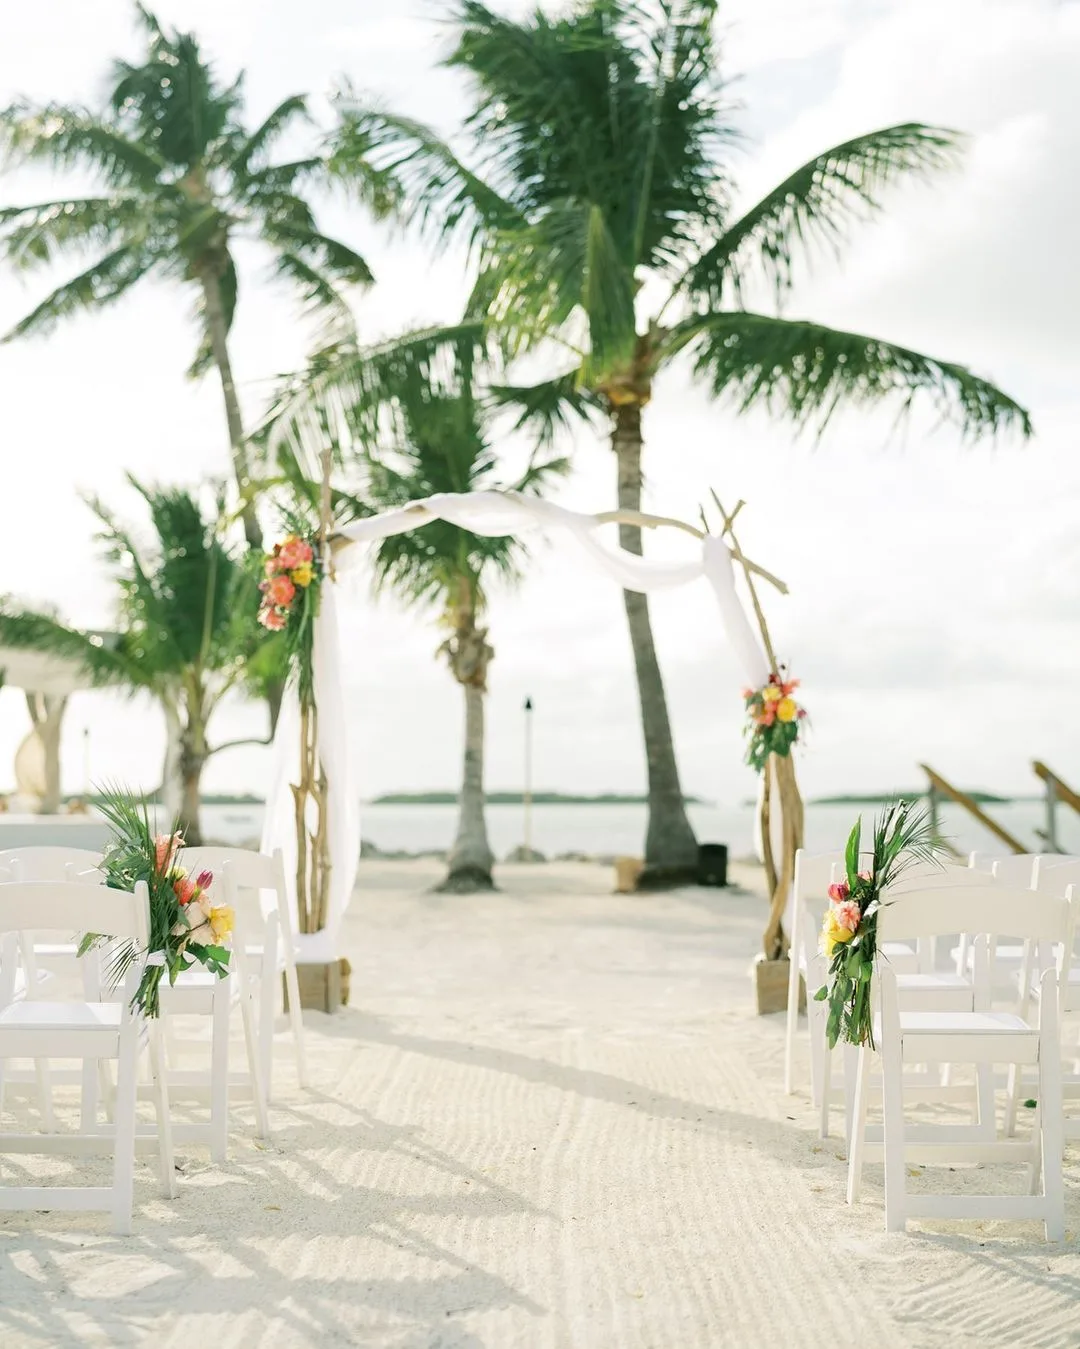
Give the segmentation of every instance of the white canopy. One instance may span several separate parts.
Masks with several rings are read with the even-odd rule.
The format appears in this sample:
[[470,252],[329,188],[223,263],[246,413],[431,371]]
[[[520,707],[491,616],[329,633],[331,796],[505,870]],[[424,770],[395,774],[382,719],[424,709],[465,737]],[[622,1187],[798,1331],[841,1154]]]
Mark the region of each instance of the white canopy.
[[[732,553],[721,539],[708,535],[700,540],[700,556],[678,563],[648,560],[601,541],[602,519],[514,493],[485,492],[470,494],[442,494],[349,525],[339,533],[353,543],[371,542],[443,519],[479,535],[518,535],[534,529],[557,530],[599,570],[623,588],[643,593],[684,585],[705,576],[717,597],[723,629],[740,660],[747,683],[758,688],[768,679],[768,663],[735,589]],[[331,806],[327,832],[331,861],[329,921],[324,932],[301,937],[301,960],[318,962],[335,958],[342,919],[354,886],[360,850],[358,791],[350,760],[335,586],[325,583],[315,633],[314,685],[318,717],[319,754],[328,780]],[[299,765],[299,704],[294,688],[286,697],[276,729],[262,845],[264,850],[282,847],[290,883],[295,883],[296,839],[290,783],[297,780]],[[337,555],[340,567],[351,566],[358,549],[345,549]]]

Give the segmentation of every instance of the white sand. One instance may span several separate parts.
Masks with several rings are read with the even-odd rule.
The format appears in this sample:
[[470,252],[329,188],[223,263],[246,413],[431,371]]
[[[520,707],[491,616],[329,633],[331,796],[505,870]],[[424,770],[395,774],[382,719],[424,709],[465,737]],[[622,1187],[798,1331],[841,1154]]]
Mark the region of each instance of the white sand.
[[884,1234],[879,1168],[869,1168],[866,1199],[854,1212],[845,1206],[842,1144],[819,1145],[806,1095],[782,1096],[782,1018],[752,1016],[747,971],[762,920],[762,900],[727,890],[630,897],[610,895],[610,872],[587,866],[515,867],[502,873],[503,894],[468,899],[426,893],[438,870],[427,863],[365,863],[347,933],[355,1005],[333,1019],[307,1014],[315,1090],[303,1096],[283,1071],[273,1144],[264,1148],[240,1132],[229,1165],[214,1168],[198,1150],[186,1150],[178,1201],[160,1200],[151,1168],[140,1163],[134,1237],[113,1239],[103,1216],[0,1215],[0,1349],[75,1345],[285,1349],[347,1345],[411,1349],[704,1349],[837,1346],[1080,1346],[1080,1170],[1074,1149],[1068,1163],[1070,1241],[1047,1248],[1036,1224],[926,1225],[903,1237]]

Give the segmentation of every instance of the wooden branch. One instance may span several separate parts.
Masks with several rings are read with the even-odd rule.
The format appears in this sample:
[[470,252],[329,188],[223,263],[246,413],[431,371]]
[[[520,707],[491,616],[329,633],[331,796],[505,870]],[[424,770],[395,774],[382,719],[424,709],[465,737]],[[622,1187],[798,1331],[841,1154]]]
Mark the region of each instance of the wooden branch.
[[206,753],[207,758],[226,750],[247,745],[253,745],[266,746],[272,744],[272,737],[263,738],[255,737],[247,737],[227,741],[208,749]]

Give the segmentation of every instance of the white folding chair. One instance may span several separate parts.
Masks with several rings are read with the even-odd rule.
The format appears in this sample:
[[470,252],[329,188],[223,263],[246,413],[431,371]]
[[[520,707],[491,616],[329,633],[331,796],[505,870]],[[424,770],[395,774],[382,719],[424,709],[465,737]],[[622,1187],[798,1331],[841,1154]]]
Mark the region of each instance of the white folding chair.
[[271,855],[237,848],[203,847],[183,850],[180,862],[194,875],[205,868],[224,880],[226,901],[234,907],[237,923],[236,943],[243,942],[245,961],[250,980],[249,991],[258,1008],[258,1030],[262,1079],[268,1096],[272,1094],[273,1038],[284,985],[298,1083],[302,1088],[307,1085],[304,1032],[295,956],[295,935],[287,889],[283,855],[279,848]]
[[[890,939],[878,942],[878,954],[898,979],[902,1006],[912,1010],[965,1010],[973,1005],[973,985],[970,977],[934,969],[935,940],[926,938],[914,943]],[[933,1081],[927,1064],[926,1070],[905,1080],[908,1098],[929,1102],[969,1102],[975,1114],[974,1130],[979,1137],[993,1134],[992,1079],[980,1069],[975,1087],[951,1085],[943,1064],[939,1080]],[[964,867],[935,862],[915,864],[903,875],[896,889],[902,891],[930,884],[940,887],[968,887],[986,884],[986,879]],[[854,1106],[856,1058],[848,1045],[844,1054],[845,1137],[850,1140]],[[821,1102],[819,1135],[822,1139],[829,1137],[831,1120],[832,1051],[825,1044],[824,1057],[825,1094]]]
[[[971,856],[971,869],[980,872],[989,872],[997,883],[1013,888],[1026,889],[1032,887],[1040,854],[1013,854],[994,858],[974,852]],[[1007,981],[1010,971],[1020,967],[1025,948],[1022,942],[1001,942],[997,935],[991,941],[991,977],[1002,971]],[[961,934],[951,953],[957,974],[971,973],[973,953],[969,936]],[[1015,934],[1000,934],[1007,937]]]
[[[0,886],[0,1073],[11,1058],[115,1060],[117,1065],[115,1123],[110,1136],[100,1132],[24,1134],[0,1129],[0,1154],[53,1154],[80,1156],[112,1152],[113,1174],[111,1186],[37,1186],[0,1184],[0,1210],[109,1211],[115,1232],[129,1233],[133,1206],[138,1062],[143,1053],[149,1054],[157,1119],[157,1139],[163,1189],[172,1198],[175,1190],[169,1108],[159,1027],[146,1021],[132,1004],[147,961],[150,925],[148,888],[140,882],[134,893],[67,882],[12,882]],[[19,934],[28,930],[59,933],[89,930],[135,944],[137,954],[126,974],[122,998],[108,1002],[70,999],[51,1001],[14,999]]]
[[[1080,964],[1072,947],[1051,953],[1044,945],[1040,950],[1032,943],[1026,943],[1023,965],[1016,975],[1020,1001],[1020,1015],[1029,1016],[1032,1004],[1038,1002],[1043,994],[1037,973],[1055,959],[1058,967],[1058,1008],[1062,1031],[1066,1030],[1067,1018],[1080,1012]],[[1035,874],[1035,888],[1040,893],[1064,898],[1070,902],[1075,914],[1080,913],[1080,859],[1063,860],[1047,857],[1040,862]],[[1011,1137],[1015,1132],[1019,1100],[1023,1090],[1023,1072],[1013,1064],[1009,1072],[1006,1114],[1006,1133]],[[1071,1071],[1063,1074],[1063,1100],[1068,1103],[1080,1099],[1080,1060],[1073,1045]],[[1065,1138],[1080,1138],[1080,1118],[1066,1113],[1064,1120]]]
[[[101,853],[90,850],[60,846],[35,846],[0,851],[0,880],[35,882],[83,881],[94,884],[101,883]],[[70,940],[44,942],[29,932],[19,935],[25,983],[24,996],[35,1000],[47,996],[55,978],[65,976],[78,977],[77,942]],[[12,1083],[35,1082],[45,1129],[53,1129],[53,1087],[81,1078],[63,1069],[57,1070],[45,1060],[37,1060],[31,1073],[21,1070],[11,1070],[8,1080]],[[83,1084],[92,1079],[96,1083],[101,1065],[88,1062],[80,1069]]]
[[843,861],[842,854],[835,852],[812,855],[801,849],[796,853],[791,897],[785,919],[790,936],[789,958],[790,962],[785,1042],[785,1091],[789,1096],[794,1090],[794,1062],[799,1013],[800,977],[805,985],[811,1064],[811,1098],[814,1105],[820,1104],[825,1021],[828,1015],[822,1004],[814,1001],[814,995],[825,980],[827,964],[820,950],[820,929],[822,916],[828,902],[827,891]]
[[[1066,950],[1072,939],[1073,911],[1065,899],[993,884],[920,888],[886,895],[877,922],[882,939],[922,939],[960,932],[973,937],[975,1005],[970,1011],[907,1011],[901,1003],[897,977],[884,960],[877,961],[874,977],[878,1010],[875,1038],[881,1058],[884,1093],[884,1147],[886,1228],[900,1232],[911,1218],[1042,1219],[1048,1240],[1060,1240],[1064,1234],[1062,1098],[1056,970],[1050,967],[1041,976],[1040,1020],[1034,1025],[1014,1013],[992,1010],[989,944],[995,932],[1008,932],[1034,943],[1053,943]],[[975,1139],[947,1124],[912,1127],[904,1119],[904,1068],[907,1063],[967,1062],[989,1067],[996,1063],[1025,1063],[1038,1066],[1039,1101],[1032,1141]],[[992,1162],[1013,1160],[1030,1163],[1029,1195],[910,1194],[906,1177],[906,1163]],[[872,1050],[859,1049],[855,1108],[849,1157],[848,1202],[859,1199],[867,1139],[867,1116]]]

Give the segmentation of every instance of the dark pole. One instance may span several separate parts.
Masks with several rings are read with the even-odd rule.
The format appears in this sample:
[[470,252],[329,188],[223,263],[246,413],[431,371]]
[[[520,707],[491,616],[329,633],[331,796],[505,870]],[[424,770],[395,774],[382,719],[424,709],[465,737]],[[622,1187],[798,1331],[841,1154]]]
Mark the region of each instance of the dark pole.
[[532,834],[531,825],[532,803],[532,747],[533,703],[531,697],[527,697],[524,704],[525,724],[524,789],[524,851],[527,859],[532,856]]

